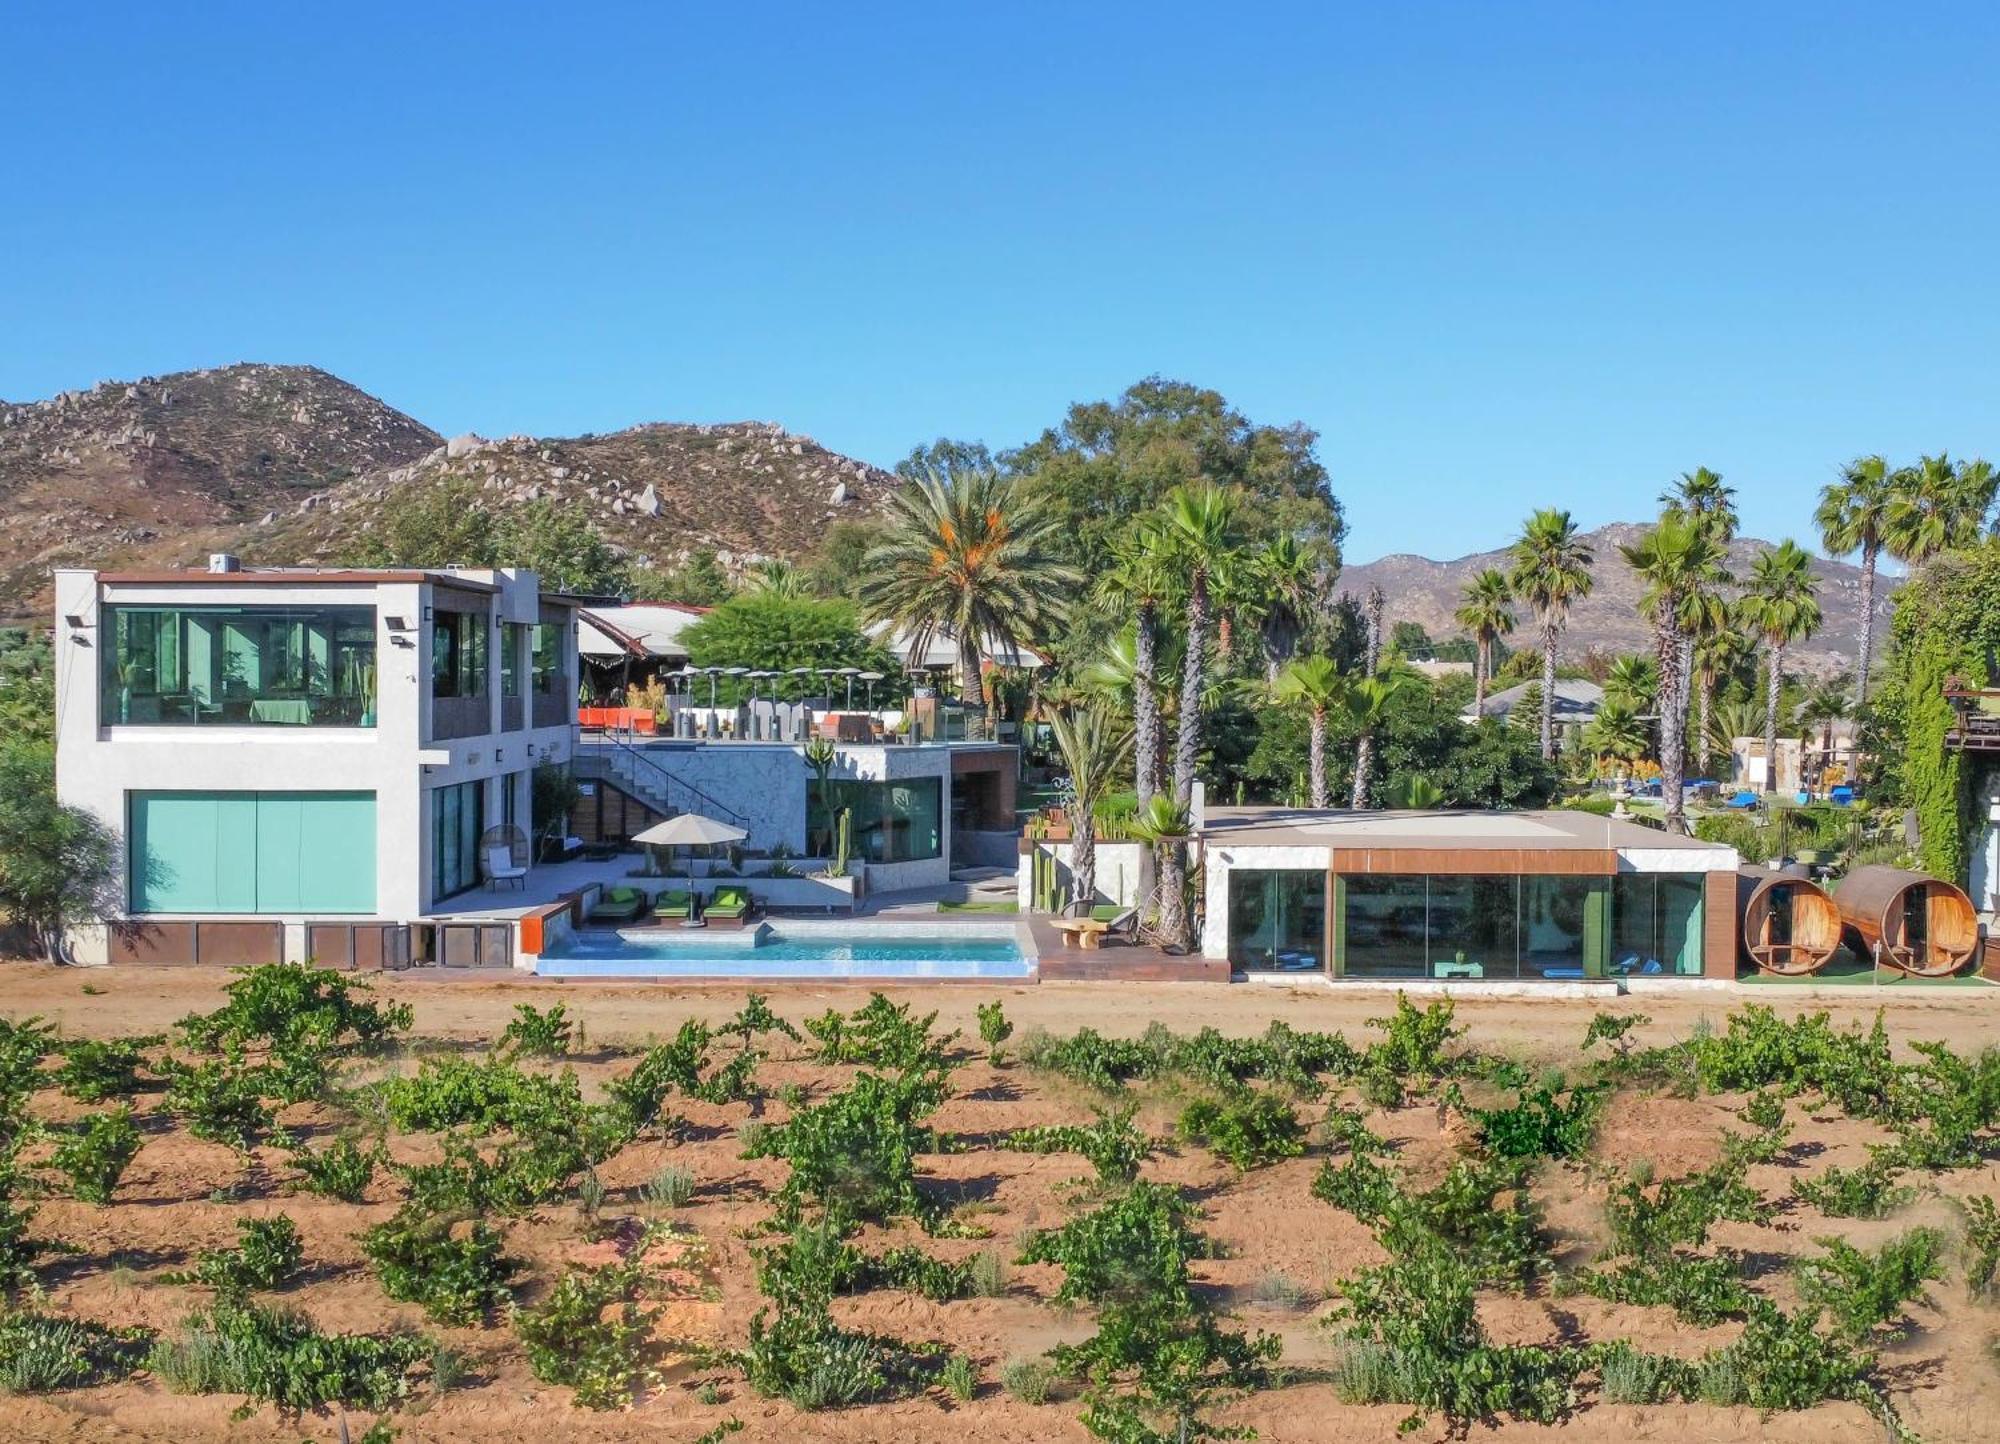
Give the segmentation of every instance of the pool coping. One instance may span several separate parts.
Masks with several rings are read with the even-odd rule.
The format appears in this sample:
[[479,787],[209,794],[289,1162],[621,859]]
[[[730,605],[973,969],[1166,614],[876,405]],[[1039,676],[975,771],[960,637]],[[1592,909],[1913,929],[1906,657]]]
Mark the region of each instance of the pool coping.
[[[997,920],[989,916],[940,924],[929,918],[904,920],[766,917],[743,927],[706,933],[703,941],[751,950],[766,930],[807,937],[816,934],[845,938],[884,938],[917,932],[1013,941],[1027,971],[1017,976],[932,976],[886,973],[813,973],[794,971],[763,973],[554,973],[542,971],[540,954],[535,957],[530,975],[541,981],[558,982],[718,985],[731,986],[797,984],[864,987],[956,985],[1016,986],[1040,983],[1040,950],[1027,919]],[[614,927],[578,929],[584,932],[655,938],[678,931],[662,927]]]

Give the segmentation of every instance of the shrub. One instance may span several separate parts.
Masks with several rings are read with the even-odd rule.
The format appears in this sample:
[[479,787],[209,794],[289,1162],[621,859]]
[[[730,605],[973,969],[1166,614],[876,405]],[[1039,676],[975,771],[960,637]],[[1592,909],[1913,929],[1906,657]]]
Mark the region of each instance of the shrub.
[[1036,1406],[1046,1403],[1054,1380],[1054,1369],[1042,1358],[1017,1358],[1008,1360],[1002,1367],[999,1375],[1002,1388],[1012,1397],[1023,1403]]
[[1089,1125],[1048,1125],[1014,1130],[1007,1138],[1007,1147],[1037,1153],[1076,1152],[1091,1164],[1101,1187],[1119,1186],[1135,1179],[1153,1144],[1133,1123],[1136,1104],[1113,1110],[1097,1109],[1095,1121]]
[[1819,1178],[1794,1180],[1791,1185],[1792,1194],[1832,1217],[1878,1219],[1890,1215],[1915,1200],[1917,1189],[1896,1183],[1897,1169],[1880,1153],[1865,1164],[1853,1170],[1830,1166]]
[[1905,1304],[1922,1297],[1925,1283],[1941,1277],[1940,1262],[1944,1239],[1936,1230],[1918,1227],[1886,1243],[1873,1253],[1864,1252],[1835,1237],[1816,1240],[1827,1252],[1825,1257],[1803,1261],[1798,1267],[1799,1294],[1809,1304],[1825,1307],[1840,1332],[1857,1340],[1899,1317]]
[[196,1268],[187,1273],[166,1275],[166,1282],[202,1284],[216,1289],[219,1297],[238,1301],[254,1290],[275,1288],[295,1278],[303,1259],[303,1246],[291,1218],[280,1213],[269,1218],[238,1221],[238,1244],[232,1248],[205,1250],[198,1256]]
[[144,1365],[175,1393],[240,1394],[287,1409],[302,1410],[332,1404],[380,1410],[412,1392],[414,1370],[432,1353],[432,1342],[420,1335],[320,1334],[302,1313],[220,1302],[210,1312],[193,1314],[178,1335],[155,1343]]
[[332,1061],[348,1053],[375,1051],[411,1024],[412,1011],[407,1004],[380,1005],[366,998],[370,988],[337,972],[282,962],[246,969],[226,989],[228,1002],[215,1012],[183,1018],[177,1026],[187,1046],[240,1061],[254,1052],[260,1055],[273,1095],[290,1104],[318,1095],[328,1083]]
[[1466,1030],[1453,1025],[1454,1005],[1449,996],[1438,1000],[1419,1011],[1403,992],[1398,991],[1395,1012],[1391,1017],[1370,1019],[1369,1026],[1384,1031],[1383,1040],[1370,1046],[1364,1067],[1372,1071],[1382,1071],[1400,1079],[1428,1082],[1445,1076],[1456,1066],[1444,1050]]
[[1956,1206],[1962,1219],[1964,1234],[1962,1248],[1967,1289],[1974,1298],[1989,1298],[1994,1291],[1996,1273],[2000,1273],[2000,1207],[1992,1196],[1979,1195],[1957,1201]]
[[1001,1001],[996,1000],[977,1005],[976,1011],[979,1035],[988,1048],[990,1057],[996,1064],[1000,1059],[1002,1046],[1014,1033],[1013,1024],[1005,1017]]
[[1473,1113],[1486,1148],[1503,1158],[1578,1158],[1589,1151],[1606,1096],[1603,1088],[1578,1088],[1571,1091],[1566,1104],[1549,1087],[1541,1087],[1522,1094],[1517,1104],[1505,1109],[1477,1110]]
[[936,1134],[919,1123],[943,1101],[943,1078],[930,1073],[907,1073],[893,1081],[864,1071],[845,1089],[746,1140],[745,1157],[785,1157],[792,1171],[777,1197],[780,1223],[796,1223],[801,1207],[810,1200],[841,1223],[911,1216],[931,1227],[939,1222],[938,1212],[916,1190],[915,1160],[918,1154],[937,1150]]
[[506,1026],[497,1042],[496,1051],[517,1056],[540,1057],[561,1057],[571,1049],[574,1026],[563,1004],[556,1004],[544,1011],[524,1002],[515,1006],[515,1016]]
[[62,1045],[63,1062],[53,1075],[57,1086],[68,1096],[79,1101],[93,1103],[116,1097],[129,1097],[139,1089],[138,1068],[144,1060],[143,1052],[136,1042],[129,1040],[78,1040]]
[[630,1404],[635,1392],[659,1379],[653,1361],[657,1348],[651,1332],[661,1310],[642,1306],[643,1291],[651,1280],[644,1257],[662,1233],[650,1229],[626,1259],[591,1270],[569,1270],[536,1308],[515,1311],[514,1325],[535,1376],[543,1381],[573,1387],[575,1405],[602,1410]]
[[1845,1340],[1818,1333],[1817,1312],[1786,1315],[1764,1300],[1754,1300],[1745,1329],[1731,1345],[1706,1355],[1696,1367],[1695,1392],[1703,1401],[1724,1406],[1745,1406],[1766,1410],[1801,1410],[1829,1399],[1849,1399],[1875,1406],[1880,1402],[1866,1382],[1872,1359]]
[[1184,1108],[1176,1128],[1181,1138],[1200,1142],[1243,1173],[1304,1152],[1304,1129],[1291,1105],[1271,1094],[1241,1088],[1218,1099],[1194,1099]]
[[975,1397],[979,1384],[978,1368],[970,1358],[962,1354],[954,1354],[946,1362],[939,1373],[939,1382],[950,1396],[959,1402],[969,1402]]
[[770,1033],[779,1033],[795,1043],[801,1041],[801,1036],[797,1029],[770,1009],[766,996],[753,992],[748,994],[744,1006],[718,1029],[719,1033],[737,1035],[743,1048],[748,1049],[752,1037]]
[[661,1121],[661,1108],[667,1096],[675,1090],[688,1097],[715,1104],[750,1096],[752,1073],[761,1056],[746,1045],[730,1062],[705,1074],[714,1032],[697,1020],[685,1020],[673,1042],[650,1049],[630,1073],[609,1083],[607,1091],[634,1132]]
[[971,1261],[968,1278],[970,1290],[974,1296],[988,1298],[1001,1297],[1007,1290],[1007,1276],[1005,1259],[998,1253],[988,1249],[975,1256]]
[[668,1208],[682,1208],[690,1202],[696,1190],[696,1177],[690,1170],[676,1166],[669,1166],[659,1171],[644,1187],[644,1195],[649,1202]]
[[275,1124],[274,1114],[264,1101],[266,1078],[263,1071],[217,1058],[193,1066],[173,1061],[163,1066],[170,1081],[164,1102],[165,1109],[184,1118],[191,1136],[230,1147],[240,1154],[247,1154]]
[[111,1382],[130,1373],[146,1350],[147,1333],[140,1330],[115,1331],[97,1323],[30,1312],[0,1316],[0,1389],[12,1394],[39,1393]]
[[51,1159],[52,1166],[69,1177],[73,1194],[77,1199],[98,1204],[108,1204],[121,1176],[141,1146],[141,1138],[129,1105],[86,1117],[60,1139]]
[[359,1240],[384,1289],[392,1299],[420,1304],[428,1316],[444,1324],[463,1326],[479,1323],[490,1311],[510,1301],[508,1283],[516,1266],[503,1255],[502,1238],[483,1221],[457,1222],[449,1217],[419,1213],[407,1206],[389,1220],[366,1231]]
[[1604,1402],[1620,1404],[1655,1405],[1676,1402],[1695,1388],[1699,1373],[1694,1366],[1682,1361],[1638,1350],[1621,1340],[1603,1349],[1600,1354],[1601,1394]]
[[375,1168],[383,1155],[379,1148],[364,1150],[351,1139],[339,1136],[321,1150],[315,1151],[301,1144],[291,1150],[290,1159],[299,1174],[298,1185],[309,1193],[350,1203],[361,1202],[372,1179]]
[[1312,1183],[1312,1195],[1346,1210],[1371,1227],[1391,1254],[1432,1240],[1443,1244],[1482,1282],[1518,1287],[1549,1266],[1537,1209],[1528,1189],[1525,1163],[1518,1160],[1458,1160],[1434,1188],[1414,1193],[1405,1190],[1398,1176],[1363,1154],[1339,1166],[1324,1164]]
[[881,993],[873,993],[866,1005],[846,1016],[835,1009],[805,1022],[805,1031],[820,1043],[815,1055],[823,1062],[850,1063],[903,1070],[936,1068],[957,1036],[956,1032],[935,1039],[930,1032],[936,1012],[919,1019],[912,1016],[909,1005],[893,1005]]

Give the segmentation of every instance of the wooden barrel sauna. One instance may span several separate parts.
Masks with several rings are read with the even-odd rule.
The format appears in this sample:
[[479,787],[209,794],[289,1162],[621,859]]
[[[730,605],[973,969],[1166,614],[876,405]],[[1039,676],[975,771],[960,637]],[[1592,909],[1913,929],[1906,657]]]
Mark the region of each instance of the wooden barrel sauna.
[[1979,944],[1977,915],[1965,893],[1951,883],[1916,872],[1874,865],[1855,868],[1841,880],[1834,891],[1834,900],[1861,957],[1878,957],[1882,963],[1916,976],[1943,976],[1955,972],[1972,957]]
[[1796,865],[1779,870],[1749,866],[1739,870],[1737,896],[1742,947],[1752,963],[1765,973],[1799,975],[1815,973],[1835,954],[1842,940],[1842,917],[1832,898],[1810,876],[1804,868]]

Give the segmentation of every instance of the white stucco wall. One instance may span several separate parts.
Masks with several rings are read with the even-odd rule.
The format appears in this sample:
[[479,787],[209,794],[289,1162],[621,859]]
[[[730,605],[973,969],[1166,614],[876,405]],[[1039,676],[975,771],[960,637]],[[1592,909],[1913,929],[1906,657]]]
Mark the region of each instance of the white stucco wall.
[[[1122,906],[1136,906],[1145,895],[1151,869],[1146,845],[1129,841],[1099,841],[1096,847],[1095,902]],[[1017,877],[1017,898],[1020,911],[1024,914],[1034,910],[1033,851],[1019,854]],[[1035,842],[1034,849],[1054,858],[1058,868],[1058,886],[1074,890],[1070,864],[1072,845],[1068,842]]]
[[1983,820],[1974,836],[1969,869],[1968,892],[1975,908],[1990,918],[2000,910],[2000,768],[1988,768],[1979,793],[1980,813]]

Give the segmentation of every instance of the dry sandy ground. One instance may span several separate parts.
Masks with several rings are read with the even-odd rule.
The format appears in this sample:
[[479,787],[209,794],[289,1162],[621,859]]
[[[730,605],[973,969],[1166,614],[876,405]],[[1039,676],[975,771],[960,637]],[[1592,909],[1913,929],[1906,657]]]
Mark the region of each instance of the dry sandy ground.
[[[629,1412],[590,1414],[530,1375],[507,1328],[441,1330],[380,1293],[353,1236],[393,1211],[397,1191],[383,1179],[354,1207],[275,1189],[235,1203],[210,1198],[240,1175],[232,1155],[176,1132],[150,1135],[108,1208],[47,1200],[36,1227],[83,1250],[46,1268],[53,1307],[112,1322],[170,1329],[207,1293],[158,1280],[202,1248],[233,1242],[235,1220],[284,1210],[301,1228],[311,1273],[285,1296],[330,1331],[426,1326],[474,1360],[475,1382],[396,1417],[402,1440],[483,1443],[542,1435],[566,1439],[691,1441],[727,1417],[743,1420],[742,1444],[770,1441],[1087,1441],[1072,1399],[1026,1407],[994,1385],[1001,1363],[1090,1332],[1089,1317],[1053,1309],[1054,1267],[1011,1267],[1004,1297],[939,1304],[888,1291],[843,1302],[843,1318],[909,1340],[940,1340],[978,1360],[987,1384],[969,1405],[936,1393],[891,1405],[814,1416],[757,1396],[727,1370],[671,1366],[664,1387]],[[1332,1358],[1327,1285],[1380,1257],[1369,1232],[1307,1191],[1321,1151],[1240,1178],[1202,1150],[1165,1151],[1147,1172],[1196,1191],[1227,1256],[1200,1266],[1201,1281],[1248,1326],[1281,1334],[1287,1362],[1310,1367]],[[741,1160],[737,1131],[753,1117],[753,1105],[683,1105],[693,1126],[686,1141],[635,1143],[605,1167],[609,1215],[653,1213],[638,1187],[668,1164],[692,1169],[700,1190],[675,1217],[705,1241],[699,1277],[714,1296],[674,1304],[663,1332],[710,1345],[740,1345],[757,1304],[748,1249],[784,1163]],[[1015,1026],[1134,1034],[1156,1019],[1177,1030],[1261,1031],[1272,1018],[1360,1037],[1391,998],[1242,986],[1045,984],[1038,987],[889,989],[971,1035],[974,1005],[1000,995]],[[1028,1155],[979,1145],[979,1135],[1087,1116],[1089,1097],[1064,1083],[979,1061],[963,1068],[937,1126],[975,1136],[970,1150],[926,1161],[940,1191],[972,1204],[990,1239],[923,1241],[948,1258],[991,1249],[1010,1257],[1025,1230],[1067,1217],[1062,1184],[1084,1170],[1075,1157]],[[609,1053],[669,1035],[689,1015],[720,1021],[742,1004],[739,990],[533,984],[397,975],[379,980],[383,993],[414,1004],[419,1038],[490,1041],[522,1001],[565,1003],[586,1026],[589,1049],[574,1062],[589,1091],[631,1063]],[[1905,1419],[1931,1444],[2000,1438],[2000,1372],[1989,1349],[2000,1315],[1967,1302],[1955,1272],[1911,1312],[1917,1328],[1884,1356]],[[0,1399],[0,1440],[332,1441],[336,1417],[230,1419],[235,1399],[182,1398],[144,1380],[39,1399]],[[22,964],[0,970],[0,1014],[45,1016],[73,1037],[161,1032],[183,1014],[216,1005],[225,976],[203,971],[71,971]],[[1879,1441],[1885,1428],[1856,1406],[1765,1418],[1747,1410],[1589,1406],[1564,1426],[1473,1428],[1502,1440]],[[1693,1355],[1731,1335],[1682,1327],[1667,1313],[1576,1299],[1491,1297],[1481,1302],[1489,1329],[1502,1342],[1628,1337],[1648,1348]],[[1598,1149],[1606,1163],[1651,1158],[1665,1174],[1710,1162],[1740,1100],[1624,1096],[1611,1114]],[[1266,1440],[1324,1444],[1393,1439],[1404,1409],[1344,1406],[1329,1385],[1314,1382],[1266,1392],[1223,1409],[1225,1422],[1255,1426]],[[1461,999],[1457,1013],[1477,1045],[1550,1062],[1573,1058],[1592,1009],[1587,1002]],[[1830,1231],[1869,1245],[1918,1221],[1950,1226],[1945,1202],[1932,1196],[1885,1224],[1826,1220],[1798,1204],[1781,1208],[1767,1226],[1727,1225],[1719,1242],[1752,1251],[1774,1269]],[[1899,1042],[1937,1038],[1969,1050],[1992,1040],[2000,999],[1978,989],[1899,996],[1890,1018]],[[561,1204],[506,1228],[531,1303],[567,1261],[601,1259],[574,1207]],[[1816,1124],[1793,1112],[1805,1147],[1750,1179],[1775,1200],[1800,1171],[1861,1162],[1876,1129],[1834,1119]],[[1595,1234],[1605,1185],[1583,1169],[1552,1169],[1539,1194],[1570,1257],[1584,1257]],[[1416,1171],[1441,1168],[1451,1150],[1430,1107],[1371,1115]],[[1620,1006],[1652,1015],[1646,1041],[1666,1041],[1740,1003],[1712,995],[1624,1000]],[[806,1063],[778,1039],[779,1056],[758,1070],[767,1089],[796,1080],[823,1094],[851,1071]],[[773,1006],[789,1019],[865,1001],[862,990],[824,988],[776,993]],[[1772,1005],[1867,1022],[1872,999],[1813,1003],[1779,992]],[[1297,1309],[1257,1302],[1258,1283],[1281,1273],[1312,1300]],[[1990,1166],[1939,1180],[1952,1193],[2000,1193],[2000,1171]],[[1139,1120],[1156,1136],[1169,1132],[1176,1100],[1148,1092]],[[871,1231],[867,1247],[921,1239],[914,1231]],[[36,1106],[58,1118],[75,1108],[48,1092]],[[302,1108],[287,1121],[325,1127],[331,1120]],[[719,1386],[720,1403],[697,1402],[702,1382]]]

